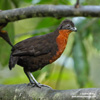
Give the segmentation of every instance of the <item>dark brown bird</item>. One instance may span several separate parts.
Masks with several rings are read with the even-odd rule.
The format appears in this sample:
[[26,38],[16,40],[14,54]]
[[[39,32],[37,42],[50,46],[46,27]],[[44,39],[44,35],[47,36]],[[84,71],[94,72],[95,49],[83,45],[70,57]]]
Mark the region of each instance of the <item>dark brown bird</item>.
[[69,20],[64,20],[58,27],[54,32],[46,34],[46,35],[37,36],[29,38],[18,43],[12,48],[12,52],[10,58],[9,64],[9,68],[12,69],[15,65],[16,64],[17,64],[23,67],[25,73],[30,81],[31,84],[35,84],[36,86],[41,87],[41,83],[40,85],[35,79],[31,73],[32,72],[36,71],[43,68],[46,65],[50,64],[60,57],[64,50],[66,46],[69,34],[73,31],[77,31],[76,27],[75,27],[73,22]]

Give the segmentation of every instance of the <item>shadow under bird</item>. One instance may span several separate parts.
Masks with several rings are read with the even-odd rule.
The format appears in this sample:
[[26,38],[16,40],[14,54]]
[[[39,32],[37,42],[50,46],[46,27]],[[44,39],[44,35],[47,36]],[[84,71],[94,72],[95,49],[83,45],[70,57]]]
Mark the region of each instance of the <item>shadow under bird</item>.
[[[8,41],[8,42],[12,47],[10,59],[9,61],[9,65],[10,71],[15,65],[16,64],[17,64],[23,67],[24,71],[28,78],[31,84],[35,85],[39,87],[43,86],[41,85],[43,84],[38,83],[34,77],[31,73],[32,72],[42,69],[44,66],[52,63],[60,57],[64,50],[66,46],[69,34],[73,31],[77,32],[77,28],[73,25],[75,24],[70,20],[64,20],[58,27],[55,31],[44,35],[32,37],[22,41],[13,46],[12,45],[10,41],[10,44],[9,42],[9,37],[7,38],[4,40]],[[2,37],[1,34],[0,36]],[[8,39],[8,40],[6,40],[7,39]]]

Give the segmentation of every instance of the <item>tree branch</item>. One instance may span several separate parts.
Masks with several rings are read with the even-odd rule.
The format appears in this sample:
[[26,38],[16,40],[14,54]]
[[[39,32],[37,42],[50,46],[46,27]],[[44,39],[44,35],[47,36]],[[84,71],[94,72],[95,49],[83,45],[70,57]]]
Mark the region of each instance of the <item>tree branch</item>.
[[11,22],[24,19],[28,18],[37,17],[54,17],[59,18],[63,17],[67,17],[71,16],[70,17],[80,16],[89,17],[87,16],[96,17],[100,17],[100,6],[81,6],[78,8],[73,7],[75,6],[58,5],[39,5],[35,6],[32,6],[24,8],[19,8],[11,10],[7,10],[0,12],[0,23],[4,23]]
[[100,98],[100,88],[82,89],[78,89],[68,90],[54,90],[50,88],[45,87],[39,88],[37,87],[27,86],[27,84],[21,84],[19,85],[0,85],[0,100],[91,100],[89,99],[94,100],[99,100]]

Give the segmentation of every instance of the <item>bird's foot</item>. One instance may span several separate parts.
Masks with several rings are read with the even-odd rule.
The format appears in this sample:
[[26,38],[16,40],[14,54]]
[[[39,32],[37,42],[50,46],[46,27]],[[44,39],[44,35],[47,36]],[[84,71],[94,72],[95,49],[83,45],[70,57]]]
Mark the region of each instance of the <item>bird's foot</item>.
[[28,83],[28,86],[37,87],[41,88],[40,84],[38,82],[38,84],[31,82],[33,83]]
[[35,83],[28,83],[27,86],[35,86]]
[[40,86],[43,87],[52,88],[50,86],[42,84],[39,83]]
[[50,86],[38,83],[39,84],[33,83],[28,83],[28,86],[37,87],[41,88],[42,87],[52,88]]

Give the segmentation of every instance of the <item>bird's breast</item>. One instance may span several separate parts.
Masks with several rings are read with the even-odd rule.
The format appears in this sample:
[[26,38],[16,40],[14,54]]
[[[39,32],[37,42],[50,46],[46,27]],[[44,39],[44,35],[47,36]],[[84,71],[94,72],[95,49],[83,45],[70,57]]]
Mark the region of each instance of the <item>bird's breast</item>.
[[58,49],[56,53],[49,62],[52,63],[53,62],[60,57],[64,50],[66,46],[69,34],[71,31],[62,30],[58,32],[60,33],[59,34],[57,38],[56,37],[56,41],[58,48]]

